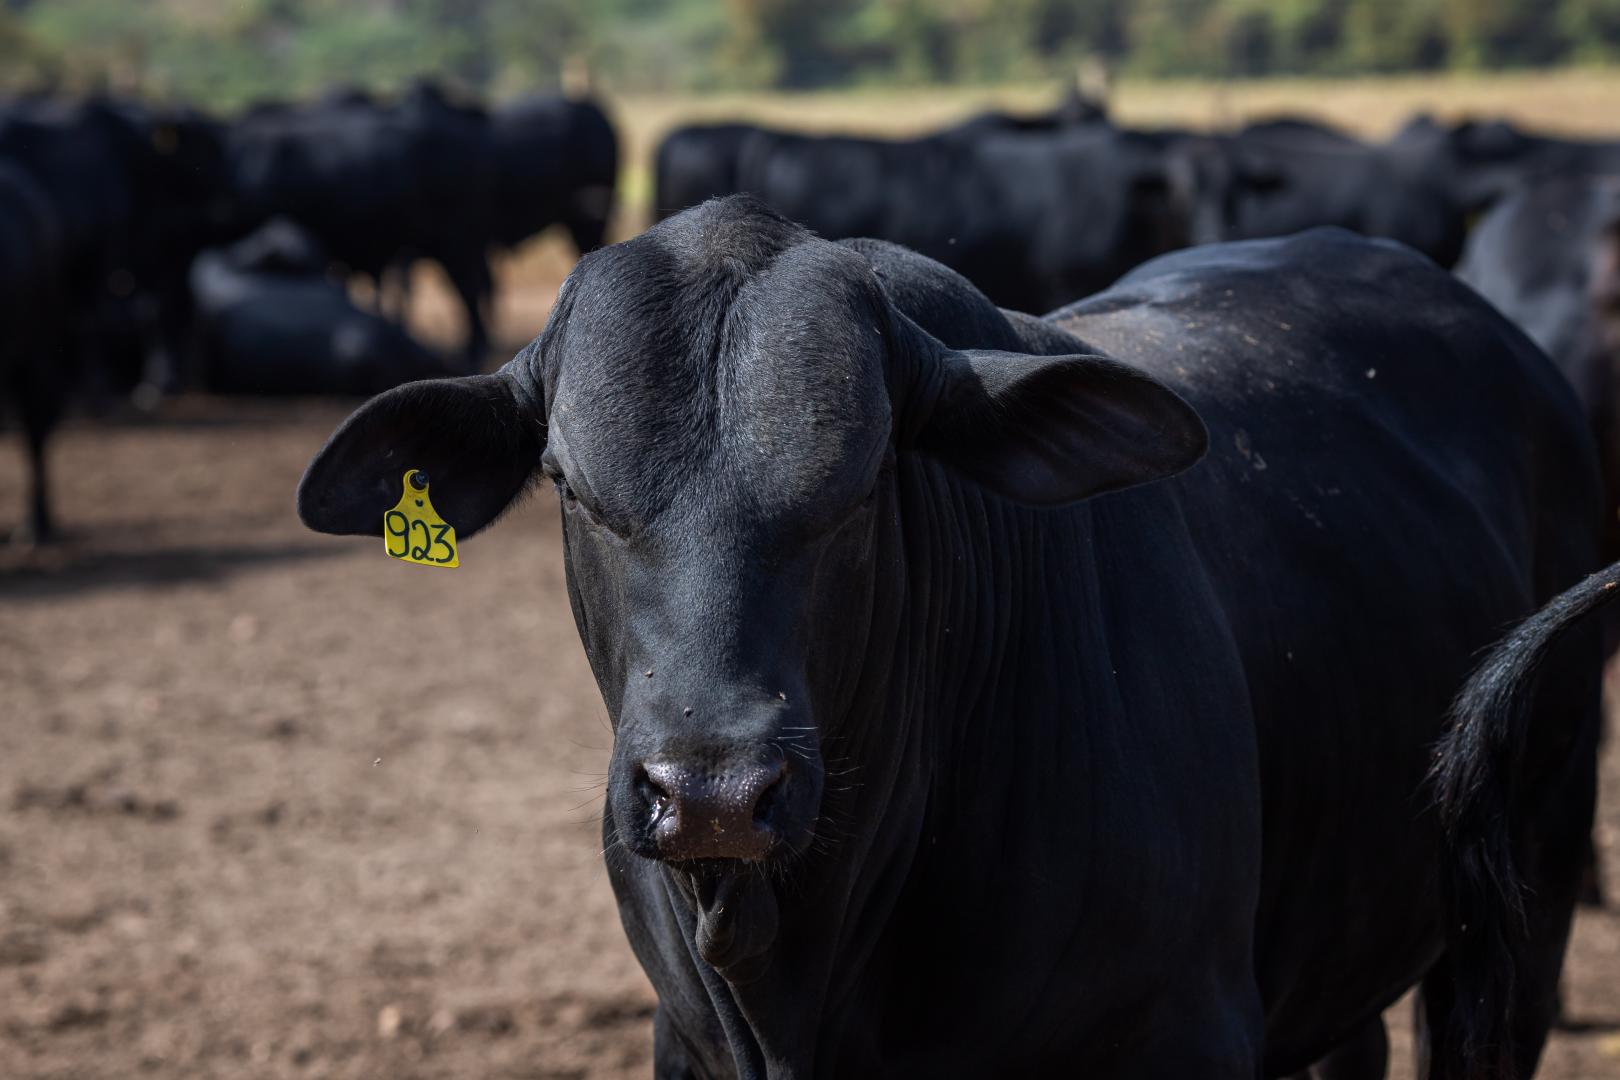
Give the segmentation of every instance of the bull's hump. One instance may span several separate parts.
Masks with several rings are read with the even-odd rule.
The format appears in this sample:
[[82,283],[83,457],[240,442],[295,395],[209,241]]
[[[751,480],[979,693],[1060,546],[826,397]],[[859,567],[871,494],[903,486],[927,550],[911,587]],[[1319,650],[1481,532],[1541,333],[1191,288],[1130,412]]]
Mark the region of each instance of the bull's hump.
[[882,300],[870,267],[856,254],[816,238],[745,200],[723,200],[671,218],[638,239],[583,259],[559,307],[547,361],[557,372],[549,420],[603,500],[634,498],[636,518],[655,516],[690,485],[740,487],[784,513],[806,507],[865,477],[889,435],[889,409],[885,390]]

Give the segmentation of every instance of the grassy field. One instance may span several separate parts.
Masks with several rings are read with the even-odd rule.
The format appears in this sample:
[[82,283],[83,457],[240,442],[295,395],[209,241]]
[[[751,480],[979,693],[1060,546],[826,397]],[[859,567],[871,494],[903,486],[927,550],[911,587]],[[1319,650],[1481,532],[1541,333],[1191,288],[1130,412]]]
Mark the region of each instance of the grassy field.
[[[1428,111],[1445,118],[1508,116],[1523,123],[1575,135],[1620,135],[1620,69],[1582,69],[1552,72],[1485,75],[1404,76],[1332,80],[1287,79],[1217,82],[1119,82],[1111,106],[1118,121],[1135,126],[1182,125],[1207,130],[1280,114],[1314,115],[1372,138],[1388,134],[1415,112]],[[771,93],[649,97],[604,95],[621,134],[625,156],[623,191],[628,209],[625,226],[635,231],[644,222],[651,195],[650,165],[658,140],[672,128],[689,122],[741,119],[802,130],[855,132],[895,136],[925,132],[990,106],[1033,111],[1050,106],[1058,98],[1056,86],[1030,86],[893,89],[794,94]]]

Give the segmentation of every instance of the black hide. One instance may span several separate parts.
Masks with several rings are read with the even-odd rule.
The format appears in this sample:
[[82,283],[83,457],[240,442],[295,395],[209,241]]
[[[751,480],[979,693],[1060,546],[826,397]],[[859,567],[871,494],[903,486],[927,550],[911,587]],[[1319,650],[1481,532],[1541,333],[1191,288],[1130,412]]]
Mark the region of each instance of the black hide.
[[[535,461],[559,492],[573,614],[616,732],[604,826],[606,859],[628,937],[658,993],[658,1075],[1248,1077],[1293,1073],[1366,1029],[1372,1017],[1421,979],[1430,1020],[1444,1033],[1473,1008],[1478,939],[1458,932],[1442,837],[1424,781],[1449,703],[1482,647],[1593,564],[1599,481],[1576,401],[1547,360],[1472,293],[1406,249],[1333,231],[1183,252],[1148,264],[1105,293],[1042,318],[999,313],[949,273],[888,246],[825,243],[746,198],[713,201],[581,260],[538,341],[488,381],[424,383],[378,399],[336,435],[305,476],[299,508],[317,529],[374,533],[408,460],[467,501],[443,511],[460,529],[480,526],[518,492]],[[1518,953],[1521,1064],[1539,1051],[1593,797],[1597,643],[1580,632],[1519,745],[1520,777],[1505,798],[1536,918]],[[758,796],[746,844],[714,839],[715,859],[666,844],[670,763],[701,788]],[[1434,1075],[1464,1076],[1491,1063],[1447,1050]]]

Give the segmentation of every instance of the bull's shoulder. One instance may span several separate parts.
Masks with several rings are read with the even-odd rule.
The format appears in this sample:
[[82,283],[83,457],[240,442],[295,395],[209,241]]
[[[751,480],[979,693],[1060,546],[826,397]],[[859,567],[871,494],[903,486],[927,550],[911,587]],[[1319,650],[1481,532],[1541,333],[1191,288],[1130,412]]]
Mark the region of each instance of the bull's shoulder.
[[1448,276],[1425,257],[1397,242],[1365,237],[1338,227],[1319,227],[1286,237],[1197,246],[1156,258],[1124,276],[1112,292],[1137,290],[1159,294],[1178,292],[1190,296],[1216,287],[1262,293],[1285,283],[1274,279],[1286,273],[1288,282],[1304,282],[1330,289],[1347,281],[1377,284],[1391,272],[1432,276],[1437,282]]
[[1182,251],[1145,264],[1109,290],[1048,315],[1047,320],[1107,352],[1161,376],[1209,416],[1225,413],[1253,421],[1286,425],[1269,403],[1285,400],[1301,416],[1322,409],[1362,413],[1393,427],[1432,425],[1455,404],[1457,425],[1493,422],[1502,430],[1562,424],[1575,409],[1569,387],[1542,353],[1484,299],[1423,256],[1392,241],[1369,240],[1338,229],[1316,229],[1287,238],[1214,245]]
[[1426,257],[1397,242],[1365,238],[1340,228],[1316,228],[1289,237],[1207,245],[1178,251],[1143,264],[1107,290],[1050,313],[1046,319],[1083,338],[1116,328],[1138,327],[1162,334],[1173,328],[1182,342],[1210,346],[1225,338],[1259,337],[1281,341],[1324,337],[1340,341],[1384,334],[1398,336],[1422,325],[1453,324],[1470,315],[1495,330],[1503,324],[1478,297]]

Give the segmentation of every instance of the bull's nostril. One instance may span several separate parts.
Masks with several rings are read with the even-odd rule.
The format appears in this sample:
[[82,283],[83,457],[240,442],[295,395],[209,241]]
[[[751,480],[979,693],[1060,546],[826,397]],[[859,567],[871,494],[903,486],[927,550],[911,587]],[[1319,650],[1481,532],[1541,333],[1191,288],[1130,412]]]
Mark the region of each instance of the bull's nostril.
[[635,785],[638,794],[648,808],[652,828],[656,828],[672,810],[672,801],[670,793],[647,773],[645,767],[638,767]]
[[777,804],[782,800],[787,777],[786,770],[782,769],[761,794],[755,806],[753,814],[753,823],[757,826],[770,826],[772,813]]

